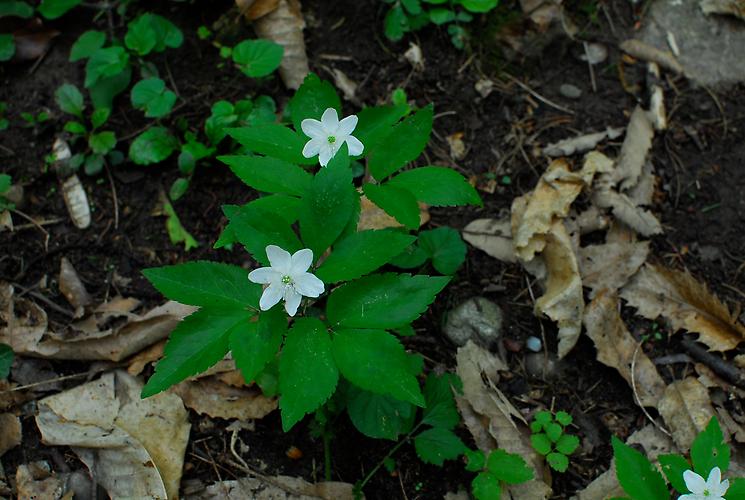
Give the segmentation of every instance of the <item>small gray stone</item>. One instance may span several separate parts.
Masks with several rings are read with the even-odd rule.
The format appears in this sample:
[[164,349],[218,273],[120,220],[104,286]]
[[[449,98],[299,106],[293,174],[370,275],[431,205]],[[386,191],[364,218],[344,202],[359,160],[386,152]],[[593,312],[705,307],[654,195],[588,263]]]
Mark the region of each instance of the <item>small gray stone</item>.
[[555,354],[551,353],[531,353],[526,355],[524,359],[525,363],[526,372],[532,377],[544,380],[548,380],[556,378],[562,370],[563,366],[562,362],[558,360]]
[[502,334],[503,313],[497,304],[483,297],[473,297],[460,304],[450,312],[444,330],[445,335],[457,346],[464,346],[469,339],[482,346],[487,347],[496,342]]
[[571,84],[562,84],[559,89],[559,92],[565,97],[572,99],[577,99],[581,97],[582,93],[581,89]]

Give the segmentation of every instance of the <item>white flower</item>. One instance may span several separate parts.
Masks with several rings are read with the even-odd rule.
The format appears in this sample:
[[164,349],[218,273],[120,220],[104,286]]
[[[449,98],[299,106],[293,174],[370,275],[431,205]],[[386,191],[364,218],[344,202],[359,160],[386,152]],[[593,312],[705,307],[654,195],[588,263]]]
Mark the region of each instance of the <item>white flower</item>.
[[324,111],[320,121],[313,119],[304,119],[301,123],[302,130],[310,139],[305,145],[302,152],[304,157],[311,158],[318,155],[321,167],[326,165],[346,141],[350,157],[362,154],[364,146],[357,138],[351,135],[357,125],[358,119],[356,115],[351,115],[339,121],[335,108],[329,108]]
[[680,496],[678,500],[724,500],[723,497],[729,486],[729,480],[721,481],[721,472],[718,467],[714,467],[710,472],[707,481],[703,477],[691,470],[686,470],[683,475],[686,486],[691,493]]
[[307,271],[313,261],[313,252],[309,249],[302,249],[292,255],[278,246],[270,245],[265,248],[271,267],[264,267],[253,270],[249,273],[248,278],[251,282],[268,285],[261,296],[259,304],[262,311],[269,310],[281,300],[285,300],[285,309],[290,316],[294,316],[299,306],[302,296],[317,298],[324,292],[324,285],[322,281]]

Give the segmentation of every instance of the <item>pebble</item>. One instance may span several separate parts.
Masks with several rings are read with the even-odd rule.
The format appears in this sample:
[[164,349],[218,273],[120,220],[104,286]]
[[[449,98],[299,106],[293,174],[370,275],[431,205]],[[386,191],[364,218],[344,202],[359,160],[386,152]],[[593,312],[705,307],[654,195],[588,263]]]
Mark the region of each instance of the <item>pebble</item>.
[[526,347],[531,351],[536,353],[541,351],[542,347],[542,342],[540,338],[533,336],[529,336],[526,341]]
[[577,99],[581,97],[582,93],[581,89],[571,84],[562,84],[559,89],[559,92],[565,97],[572,99]]
[[457,346],[464,346],[469,339],[484,347],[488,347],[496,342],[501,337],[503,321],[503,313],[497,304],[484,297],[472,297],[455,307],[449,314],[443,333]]
[[608,56],[607,48],[603,45],[598,43],[588,43],[583,46],[583,50],[581,50],[579,57],[582,61],[588,62],[592,65],[600,64],[606,60]]

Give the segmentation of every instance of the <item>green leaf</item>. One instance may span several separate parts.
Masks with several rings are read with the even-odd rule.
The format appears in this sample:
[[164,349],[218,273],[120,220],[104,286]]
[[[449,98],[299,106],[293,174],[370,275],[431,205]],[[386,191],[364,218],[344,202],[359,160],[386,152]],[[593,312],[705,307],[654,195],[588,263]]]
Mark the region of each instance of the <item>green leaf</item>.
[[287,329],[287,320],[281,309],[275,308],[269,311],[261,312],[257,322],[247,324],[245,328],[233,331],[230,336],[229,345],[237,368],[241,370],[246,383],[251,383],[270,361],[274,359],[277,354]]
[[106,36],[104,32],[94,30],[90,30],[83,33],[72,46],[69,58],[69,62],[75,62],[89,57],[99,49],[103,47],[106,41]]
[[301,124],[302,120],[310,118],[311,119],[320,120],[323,113],[327,108],[333,108],[341,115],[341,102],[334,88],[328,81],[322,80],[315,74],[311,73],[307,75],[302,84],[288,104],[291,118],[296,131],[301,134]]
[[351,280],[374,271],[388,262],[414,241],[415,237],[393,230],[385,229],[383,230],[370,230],[353,233],[338,242],[334,247],[332,252],[315,274],[326,283],[333,283]]
[[114,148],[117,142],[117,140],[114,132],[110,131],[105,131],[92,134],[89,137],[88,143],[91,150],[96,154],[104,155]]
[[[265,265],[269,264],[265,250],[267,245],[274,244],[292,253],[302,248],[302,245],[288,222],[279,215],[263,210],[255,205],[248,204],[243,207],[231,218],[228,226],[233,232],[237,241],[242,244],[255,260]],[[215,245],[217,249],[225,243],[219,241]]]
[[503,482],[510,484],[518,484],[526,482],[532,479],[534,475],[532,470],[520,455],[508,453],[501,449],[495,449],[490,454],[487,460],[487,470]]
[[300,199],[295,197],[282,194],[274,194],[261,197],[246,204],[264,212],[268,212],[276,215],[282,218],[287,224],[291,225],[298,220],[299,216],[300,203]]
[[387,38],[393,41],[398,41],[402,39],[403,35],[408,29],[408,22],[404,10],[398,4],[389,10],[384,19],[384,32]]
[[552,442],[557,442],[561,436],[563,432],[563,428],[558,424],[553,422],[544,426],[546,434]]
[[612,436],[612,444],[616,460],[617,476],[619,481],[625,492],[635,500],[656,500],[669,498],[667,486],[664,479],[646,457],[614,436]]
[[460,0],[461,5],[469,11],[476,13],[484,13],[489,11],[495,8],[498,4],[498,0]]
[[10,346],[0,343],[0,380],[7,378],[10,372],[14,357],[14,354]]
[[406,274],[385,273],[367,276],[346,284],[334,290],[328,298],[327,313],[331,325],[353,328],[395,328],[410,323],[424,312],[435,297],[449,282],[448,277],[413,276]]
[[102,107],[104,108],[99,108],[94,110],[91,115],[91,123],[94,129],[99,127],[103,125],[107,121],[109,117],[111,112],[110,108]]
[[306,246],[311,249],[317,257],[321,256],[325,250],[335,242],[345,228],[355,205],[360,202],[352,182],[352,172],[348,165],[348,158],[345,145],[341,150],[332,158],[327,167],[323,168],[316,174],[302,199],[299,222],[302,239]]
[[666,454],[664,455],[659,455],[658,458],[661,468],[667,479],[677,492],[682,494],[689,492],[684,480],[683,475],[684,471],[692,469],[687,460],[682,456],[678,454]]
[[90,154],[85,159],[84,166],[84,170],[87,175],[92,176],[99,174],[103,169],[104,163],[102,154]]
[[145,116],[152,118],[160,118],[169,114],[175,104],[177,97],[175,93],[167,89],[163,80],[159,78],[149,78],[140,81],[133,86],[131,93],[131,101],[133,106],[138,109],[145,111]]
[[280,377],[279,384],[281,397],[279,402],[283,429],[286,433],[306,414],[316,410],[333,394],[338,382],[338,371],[333,359],[331,340],[323,323],[316,318],[298,318],[289,332],[280,358],[279,371]]
[[420,267],[427,261],[428,257],[427,253],[416,244],[412,244],[400,254],[389,262],[393,265],[405,269],[412,269]]
[[543,427],[553,422],[553,418],[552,413],[549,411],[544,410],[536,413],[534,417],[535,422],[538,422]]
[[0,62],[7,61],[11,59],[14,56],[16,49],[14,38],[12,34],[0,34]]
[[572,416],[568,413],[564,411],[558,411],[555,416],[555,420],[563,426],[565,426],[565,427],[569,425],[573,422]]
[[354,386],[350,386],[347,392],[347,411],[352,422],[357,430],[369,437],[379,439],[397,440],[400,435],[409,432],[416,416],[416,406],[389,396],[378,394],[360,389]]
[[730,457],[730,448],[724,441],[722,432],[716,417],[712,417],[709,422],[705,430],[700,433],[692,443],[690,453],[695,472],[705,478],[707,478],[711,470],[715,467],[719,467],[722,474],[726,473],[729,467]]
[[42,1],[38,8],[38,12],[47,19],[55,19],[63,15],[70,10],[81,3],[82,0],[42,0]]
[[98,109],[103,108],[112,108],[114,98],[128,88],[132,74],[132,68],[128,64],[123,71],[111,77],[100,78],[96,83],[89,87],[89,92],[94,108]]
[[724,497],[725,499],[730,500],[740,500],[745,498],[745,478],[735,478],[730,481],[730,485]]
[[218,145],[226,135],[226,127],[235,125],[238,117],[233,106],[229,101],[221,100],[214,103],[211,108],[211,114],[207,119],[204,126],[205,132],[211,144]]
[[6,0],[0,2],[0,17],[13,17],[28,18],[33,15],[34,11],[33,7],[27,3],[22,1]]
[[88,60],[86,67],[85,87],[89,88],[96,84],[100,79],[105,78],[113,77],[123,72],[129,65],[129,54],[123,47],[113,46],[115,47],[102,48],[95,51]]
[[83,96],[76,86],[68,83],[59,86],[55,92],[55,101],[63,112],[76,116],[82,119],[85,106]]
[[410,14],[415,15],[420,14],[422,11],[420,0],[401,0],[401,3],[404,7]]
[[407,401],[418,406],[424,406],[425,401],[416,378],[409,371],[405,350],[396,337],[381,330],[338,330],[332,338],[332,351],[336,365],[343,376],[358,387],[375,393],[388,394],[398,399]]
[[556,443],[555,447],[557,451],[563,454],[567,455],[571,455],[576,450],[580,443],[578,436],[567,434],[563,434]]
[[530,438],[532,447],[539,453],[542,455],[546,455],[550,453],[553,447],[552,443],[546,434],[542,433],[538,433],[536,434],[532,434]]
[[448,429],[453,429],[460,421],[460,416],[456,407],[453,394],[451,387],[461,388],[462,384],[456,375],[447,373],[439,376],[433,372],[428,375],[425,383],[424,394],[426,405],[422,417],[422,423],[437,427]]
[[368,165],[371,173],[376,180],[381,181],[401,168],[409,162],[414,160],[421,154],[429,140],[433,119],[433,105],[428,105],[405,119],[400,123],[394,126],[385,138],[370,152]]
[[262,77],[268,75],[278,68],[281,62],[284,52],[284,48],[280,45],[269,40],[261,39],[255,40],[244,40],[234,47],[233,46],[232,55],[233,60],[239,67],[244,74],[253,78]]
[[306,140],[290,129],[282,125],[273,123],[260,124],[249,127],[226,129],[227,134],[249,150],[253,152],[277,158],[295,164],[311,165],[317,162],[316,158],[309,159],[302,156],[302,150]]
[[391,128],[402,118],[407,114],[407,106],[385,106],[367,107],[363,109],[357,114],[358,118],[358,123],[353,133],[365,146],[365,155],[376,147],[379,142],[383,139],[391,132]]
[[10,188],[12,184],[12,178],[10,175],[6,174],[0,174],[0,195],[1,195],[7,192]]
[[419,206],[415,197],[409,191],[391,186],[387,184],[376,184],[367,183],[363,185],[363,190],[368,199],[406,227],[410,229],[417,229],[420,224],[420,213]]
[[282,193],[299,196],[303,196],[310,188],[313,176],[298,166],[289,162],[268,156],[264,157],[256,156],[219,156],[218,159],[229,166],[232,172],[247,185],[259,191],[271,193]]
[[183,34],[179,28],[166,18],[156,14],[146,14],[149,18],[151,24],[154,28],[157,35],[155,50],[158,52],[162,52],[167,48],[177,48],[181,46],[183,42]]
[[475,189],[467,182],[465,178],[455,171],[447,167],[427,166],[406,171],[391,179],[387,184],[407,190],[414,194],[417,200],[436,206],[475,205],[481,206],[482,202]]
[[230,308],[237,309],[243,309],[250,307],[257,309],[262,287],[247,280],[248,272],[238,266],[206,261],[195,261],[176,265],[142,270],[144,275],[163,295],[172,300],[185,304],[210,308],[214,310]]
[[253,312],[237,309],[223,309],[213,310],[204,308],[197,311],[181,321],[171,334],[164,350],[164,357],[156,366],[155,372],[142,390],[141,396],[145,398],[154,395],[191,376],[204,371],[222,359],[229,350],[229,338],[235,329],[246,329]]
[[[568,467],[569,463],[568,457],[560,453],[556,452],[552,452],[546,456],[546,460],[550,467],[559,472],[566,472]],[[662,497],[655,497],[658,498],[664,498]]]
[[163,202],[163,209],[167,217],[166,222],[166,228],[169,238],[174,245],[181,243],[183,243],[185,251],[188,251],[199,246],[199,244],[182,224],[171,203],[166,198]]
[[451,10],[446,8],[436,8],[429,11],[429,15],[431,22],[437,25],[441,25],[453,21],[456,17],[455,13]]
[[471,486],[474,497],[478,500],[501,500],[501,488],[499,480],[492,474],[488,472],[482,472],[476,476],[472,482]]
[[420,232],[418,242],[423,251],[427,253],[432,260],[434,268],[440,273],[446,275],[453,275],[465,260],[467,250],[466,246],[461,237],[459,232],[449,227],[441,227],[435,229]]
[[129,153],[129,157],[135,164],[142,165],[146,165],[160,162],[168,158],[179,146],[178,140],[164,127],[157,126],[152,127],[141,134],[130,144]]
[[128,30],[125,36],[125,45],[131,50],[142,56],[149,54],[153,50],[160,52],[164,51],[166,47],[177,48],[183,43],[183,34],[176,26],[164,17],[150,13],[144,13],[128,24]]
[[484,469],[486,462],[486,458],[484,454],[481,450],[475,450],[467,449],[464,453],[467,460],[465,468],[467,471],[474,472],[480,471]]
[[421,460],[425,462],[440,466],[444,464],[444,460],[455,459],[465,452],[467,448],[465,445],[452,431],[442,428],[435,427],[422,432],[415,437],[414,442],[416,451]]
[[190,183],[188,178],[183,178],[181,177],[174,180],[169,190],[169,196],[172,201],[177,201],[185,194],[188,189]]

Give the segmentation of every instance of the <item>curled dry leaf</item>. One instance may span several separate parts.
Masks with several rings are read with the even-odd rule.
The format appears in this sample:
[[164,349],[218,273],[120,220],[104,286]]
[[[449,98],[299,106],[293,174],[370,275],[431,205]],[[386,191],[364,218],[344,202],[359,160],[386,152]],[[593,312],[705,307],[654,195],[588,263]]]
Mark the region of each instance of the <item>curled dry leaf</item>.
[[745,339],[745,328],[721,301],[709,291],[705,284],[699,282],[687,272],[673,270],[648,264],[639,271],[621,291],[621,297],[637,309],[637,313],[649,319],[655,319],[660,316],[666,317],[676,331],[681,329],[700,334],[699,341],[707,345],[712,351],[724,351],[733,349]]
[[[400,227],[404,226],[372,202],[366,196],[362,195],[360,199],[361,207],[360,217],[358,223],[357,230],[360,231],[371,229],[380,229],[392,227]],[[430,215],[426,204],[419,202],[420,216],[420,225],[426,224],[430,219]]]
[[122,371],[103,375],[100,379],[39,401],[39,413],[36,418],[43,442],[50,445],[71,446],[90,470],[96,481],[113,497],[164,498],[176,498],[178,494],[184,455],[191,427],[187,420],[188,415],[179,397],[173,394],[163,393],[144,400],[140,399],[141,383]]
[[278,8],[280,0],[236,0],[235,3],[239,10],[249,21],[253,21],[262,17],[274,11]]
[[648,206],[652,204],[657,182],[657,178],[654,174],[654,168],[651,162],[647,161],[642,170],[641,176],[638,181],[637,184],[628,190],[627,194],[630,200],[637,206]]
[[511,230],[511,223],[509,219],[476,219],[468,224],[462,231],[463,239],[475,247],[483,251],[489,255],[503,262],[516,262],[517,258],[514,251]]
[[616,128],[608,127],[605,131],[597,132],[566,139],[547,145],[542,151],[544,155],[551,157],[569,156],[575,154],[584,153],[594,148],[601,142],[607,139],[613,140],[621,136],[624,132],[624,128]]
[[649,242],[617,242],[581,247],[578,252],[578,263],[583,286],[591,289],[590,298],[594,297],[601,291],[605,289],[614,291],[624,286],[645,262],[649,253]]
[[22,436],[21,420],[15,415],[10,413],[0,413],[0,458],[6,452],[15,447],[21,444]]
[[277,408],[277,399],[264,396],[259,389],[242,388],[232,387],[216,379],[210,377],[192,381],[186,381],[174,387],[173,391],[181,397],[185,405],[201,414],[206,414],[214,418],[248,420],[262,418]]
[[662,233],[662,226],[658,219],[650,212],[639,207],[626,195],[618,192],[613,189],[609,176],[604,175],[599,177],[594,186],[592,201],[598,208],[611,209],[614,216],[619,220],[643,236],[649,236]]
[[74,174],[62,183],[62,194],[71,219],[78,229],[85,229],[90,225],[91,221],[90,207],[86,193],[77,175]]
[[64,475],[58,475],[52,472],[48,463],[43,461],[28,463],[19,465],[16,471],[16,487],[19,499],[45,499],[56,500],[72,498],[68,490]]
[[255,478],[250,477],[214,483],[198,494],[186,496],[186,500],[243,500],[247,499],[296,500],[316,500],[320,498],[326,500],[351,500],[355,498],[352,484],[339,482],[321,482],[312,484],[300,478],[285,476]]
[[716,14],[731,15],[745,21],[745,3],[741,0],[702,0],[700,3],[700,7],[705,14]]
[[665,391],[666,387],[655,366],[642,350],[638,347],[638,343],[628,331],[619,313],[619,300],[614,291],[604,290],[585,308],[583,320],[587,334],[593,341],[597,350],[597,359],[602,363],[617,370],[626,381],[633,387],[641,405],[648,407],[655,407]]
[[59,287],[61,292],[72,306],[76,308],[76,317],[81,317],[84,311],[84,307],[91,303],[91,298],[72,264],[66,257],[62,257],[60,264],[59,281]]
[[455,160],[462,160],[466,156],[467,152],[465,144],[463,140],[464,132],[457,132],[445,137],[448,144],[451,158]]
[[688,450],[698,434],[705,429],[709,421],[715,414],[706,387],[693,377],[688,377],[682,380],[675,381],[667,387],[662,398],[657,405],[660,414],[671,432],[675,443],[681,450]]
[[651,147],[654,134],[653,125],[648,115],[640,106],[636,106],[631,116],[619,157],[614,170],[611,175],[615,185],[620,185],[621,190],[627,190],[636,185],[642,173],[642,169],[645,164],[647,155]]
[[640,40],[634,39],[629,39],[620,44],[621,50],[636,58],[655,63],[667,69],[675,72],[679,74],[683,73],[683,68],[676,58],[671,52],[661,50]]
[[255,21],[254,27],[259,37],[269,39],[284,47],[284,53],[279,70],[280,75],[286,87],[293,89],[299,88],[307,74],[310,72],[303,34],[305,23],[301,10],[300,0],[279,0],[277,8]]

